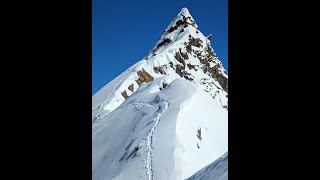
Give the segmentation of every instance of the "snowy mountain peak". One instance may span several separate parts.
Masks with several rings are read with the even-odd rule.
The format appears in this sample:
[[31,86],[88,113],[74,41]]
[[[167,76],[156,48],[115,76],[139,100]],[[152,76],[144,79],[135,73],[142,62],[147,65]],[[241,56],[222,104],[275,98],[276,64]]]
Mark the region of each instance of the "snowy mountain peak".
[[190,15],[189,10],[185,7],[183,7],[180,12],[180,14],[182,14],[186,16]]
[[228,149],[228,77],[227,73],[210,44],[213,35],[203,36],[187,8],[183,8],[165,30],[153,49],[142,59],[122,73],[92,96],[92,165],[92,180],[142,180],[180,180],[189,178],[194,179],[208,179],[207,176],[198,176],[204,172],[217,179],[221,177],[226,179],[227,159],[224,155]]
[[184,9],[183,7],[179,13],[178,13],[177,17],[186,17],[184,18],[189,19],[193,21],[194,21],[194,20],[189,11],[185,6]]
[[194,20],[189,11],[185,6],[184,8],[182,8],[180,12],[178,14],[174,20],[179,21],[180,19],[182,24],[187,24],[192,25],[194,22],[194,24],[197,29],[197,25],[196,25]]
[[173,19],[164,32],[161,36],[159,42],[158,40],[156,47],[152,50],[155,51],[160,46],[165,45],[163,44],[169,43],[176,40],[176,37],[179,37],[180,34],[188,34],[192,35],[193,33],[191,32],[196,32],[198,35],[199,31],[198,27],[195,21],[189,12],[187,8],[182,8],[181,10],[175,18]]
[[[182,8],[178,15],[174,18],[161,36],[152,50],[141,60],[132,66],[96,93],[93,97],[92,118],[93,122],[98,122],[105,116],[121,105],[124,101],[137,91],[143,84],[152,82],[158,78],[165,76],[169,76],[173,79],[182,78],[192,82],[199,88],[207,93],[222,107],[228,109],[228,75],[217,55],[211,46],[212,35],[205,36],[202,34],[187,8]],[[167,83],[158,86],[160,90],[164,89]]]
[[176,22],[180,20],[183,20],[183,23],[188,22],[188,23],[193,22],[194,22],[194,20],[189,11],[186,7],[182,8],[181,10],[174,19],[171,23],[174,21]]

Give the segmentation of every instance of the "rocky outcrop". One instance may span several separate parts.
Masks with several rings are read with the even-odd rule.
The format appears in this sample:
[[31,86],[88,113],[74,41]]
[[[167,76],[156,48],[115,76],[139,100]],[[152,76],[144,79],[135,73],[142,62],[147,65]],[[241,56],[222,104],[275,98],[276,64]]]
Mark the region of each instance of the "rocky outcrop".
[[127,93],[125,89],[122,93],[121,91],[121,95],[126,99],[130,96],[127,95]]
[[200,140],[202,140],[201,133],[201,126],[200,129],[197,130],[197,138]]
[[166,83],[162,83],[162,84],[159,88],[159,90],[163,90],[167,85]]
[[185,60],[189,59],[189,58],[187,53],[182,53],[180,48],[179,52],[176,52],[175,57],[179,62],[183,64],[184,67],[185,65]]
[[197,47],[201,47],[203,42],[202,41],[200,38],[195,38],[191,37],[190,40],[190,44],[193,46]]
[[171,39],[165,38],[164,40],[157,45],[157,47],[159,47],[166,44],[171,42]]
[[199,38],[193,38],[190,34],[189,37],[189,41],[185,43],[187,52],[190,53],[192,52],[192,46],[198,47],[202,47],[203,45],[202,46],[203,41]]
[[150,82],[154,80],[154,77],[152,76],[143,69],[137,72],[137,73],[139,77],[138,78],[136,81],[139,86],[144,82],[146,83]]
[[190,43],[186,45],[186,49],[188,53],[191,53],[192,49],[191,44]]
[[134,92],[134,84],[132,84],[127,88],[132,92]]
[[212,49],[208,44],[206,49],[205,49],[208,53],[209,54],[209,58],[214,57],[216,57],[216,55],[212,50]]
[[212,78],[216,79],[223,89],[227,92],[228,92],[228,80],[220,71],[221,66],[222,65],[218,64],[213,67],[214,68],[209,68],[209,72]]
[[165,66],[160,66],[154,67],[154,72],[158,74],[159,73],[163,75],[166,75],[167,74],[165,70],[166,68],[167,70],[167,65],[163,65]]
[[[187,32],[188,34],[184,36],[183,40],[177,49],[173,50],[175,61],[166,63],[154,63],[152,69],[147,69],[149,73],[143,69],[142,69],[137,72],[138,76],[135,81],[139,86],[143,83],[148,83],[154,80],[153,74],[156,78],[160,75],[165,75],[170,74],[173,69],[180,77],[195,83],[203,83],[204,91],[208,92],[215,99],[216,95],[212,90],[217,88],[228,92],[228,84],[227,73],[222,66],[214,51],[210,45],[210,41],[212,40],[212,34],[211,34],[204,38],[200,32],[194,20],[187,14],[184,12],[177,17],[179,19],[174,19],[172,25],[166,29],[154,49],[150,51],[146,58],[156,58],[160,54],[159,59],[164,57],[158,49],[164,46],[170,46],[170,42],[175,41],[175,36],[166,35],[176,30],[182,33],[186,31],[186,27],[192,28],[195,27],[198,36]],[[121,93],[124,98],[128,98],[127,91],[135,92],[134,84],[131,84],[126,90]],[[195,78],[198,73],[202,74],[202,72],[210,79],[202,82]],[[162,85],[158,89],[163,90],[166,86]],[[200,63],[194,60],[193,58],[199,59]],[[201,71],[194,74],[193,71]]]
[[175,71],[179,76],[188,80],[193,81],[194,79],[193,75],[189,73],[186,71],[185,70],[185,66],[181,65],[176,65],[175,67]]
[[217,76],[217,80],[223,89],[227,92],[228,92],[228,79],[224,76],[220,74]]
[[187,65],[187,66],[190,70],[193,69],[196,71],[198,70],[194,67],[199,67],[196,65],[191,65],[190,63],[188,64]]
[[163,88],[164,88],[169,84],[164,83],[162,83]]
[[[178,27],[183,25],[184,28],[188,27],[188,25],[190,25],[196,28],[197,30],[198,28],[195,23],[195,21],[190,18],[192,17],[186,17],[183,15],[182,14],[182,19],[178,20],[174,26],[170,27],[167,31],[169,33],[173,32],[174,30],[178,29]],[[182,31],[183,33],[183,28]]]
[[189,80],[193,80],[193,78],[189,76],[191,75],[191,74],[185,71],[185,65],[186,67],[185,61],[187,57],[188,59],[188,57],[187,53],[183,53],[182,54],[181,49],[179,49],[179,52],[176,52],[175,57],[181,64],[179,64],[175,65],[175,69],[174,67],[176,73],[180,75],[180,77],[182,77]]

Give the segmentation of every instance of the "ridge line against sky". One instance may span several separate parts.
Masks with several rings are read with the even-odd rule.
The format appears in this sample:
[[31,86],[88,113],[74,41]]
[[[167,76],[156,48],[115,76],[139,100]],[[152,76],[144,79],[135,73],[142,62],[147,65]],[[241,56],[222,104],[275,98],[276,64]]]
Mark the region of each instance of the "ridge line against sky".
[[200,0],[196,1],[192,0],[165,0],[159,1],[141,0],[137,1],[123,0],[122,1],[116,0],[93,0],[92,3],[92,95],[131,66],[142,59],[155,45],[161,35],[169,24],[173,20],[183,7],[187,8],[199,27],[199,30],[206,36],[213,33],[211,45],[217,54],[226,70],[228,70],[228,0]]

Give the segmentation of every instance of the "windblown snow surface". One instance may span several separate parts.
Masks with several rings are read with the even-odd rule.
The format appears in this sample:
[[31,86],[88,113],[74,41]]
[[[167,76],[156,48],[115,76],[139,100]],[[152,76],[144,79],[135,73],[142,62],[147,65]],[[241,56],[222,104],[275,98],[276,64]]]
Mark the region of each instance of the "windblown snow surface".
[[186,180],[227,180],[228,178],[228,153],[226,153],[214,162],[212,163],[200,170],[192,176]]
[[[160,91],[159,86],[163,81],[170,82],[171,80],[170,76],[165,76],[142,86],[122,104],[98,123],[93,126],[93,180],[107,179],[124,180],[128,179],[136,180],[140,179],[153,180],[175,180],[186,179],[203,167],[217,159],[227,151],[227,110],[216,104],[210,96],[199,89],[191,82],[181,78],[173,80],[164,90]],[[198,132],[201,128],[200,139]]]
[[210,45],[211,38],[204,36],[201,32],[187,9],[183,8],[169,25],[149,54],[115,78],[92,96],[92,164],[92,174],[93,180],[182,180],[188,178],[204,167],[216,160],[228,151],[228,100],[227,83],[228,75]]

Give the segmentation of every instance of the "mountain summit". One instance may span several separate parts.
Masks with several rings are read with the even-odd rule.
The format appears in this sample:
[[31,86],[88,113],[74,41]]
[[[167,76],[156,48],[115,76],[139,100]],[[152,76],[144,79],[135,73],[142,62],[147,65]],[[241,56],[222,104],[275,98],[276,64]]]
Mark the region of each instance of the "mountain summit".
[[93,180],[111,179],[120,180],[124,179],[173,180],[186,179],[207,165],[213,162],[227,152],[228,98],[228,75],[210,44],[213,35],[204,36],[200,31],[195,21],[192,17],[187,8],[183,8],[167,27],[154,47],[146,56],[99,90],[92,98]]
[[155,79],[166,75],[175,78],[183,78],[193,82],[195,85],[200,87],[206,92],[224,108],[228,108],[228,100],[227,96],[228,88],[228,77],[227,72],[223,67],[221,62],[210,45],[212,35],[205,37],[200,31],[196,23],[193,19],[187,8],[183,8],[169,25],[161,36],[153,49],[144,58],[121,74],[96,93],[93,97],[93,104],[92,108],[93,114],[93,121],[99,120],[119,106],[127,98],[137,90],[142,83],[149,83]]

